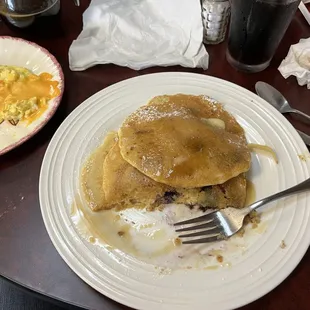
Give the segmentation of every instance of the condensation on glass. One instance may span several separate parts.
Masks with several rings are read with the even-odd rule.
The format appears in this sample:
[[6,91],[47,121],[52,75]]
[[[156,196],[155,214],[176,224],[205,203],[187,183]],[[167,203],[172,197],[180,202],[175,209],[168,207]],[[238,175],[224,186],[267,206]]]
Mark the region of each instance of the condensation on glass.
[[230,4],[229,0],[201,0],[202,12],[202,20],[204,28],[203,42],[207,44],[216,44],[220,43],[224,41],[227,27],[230,15]]

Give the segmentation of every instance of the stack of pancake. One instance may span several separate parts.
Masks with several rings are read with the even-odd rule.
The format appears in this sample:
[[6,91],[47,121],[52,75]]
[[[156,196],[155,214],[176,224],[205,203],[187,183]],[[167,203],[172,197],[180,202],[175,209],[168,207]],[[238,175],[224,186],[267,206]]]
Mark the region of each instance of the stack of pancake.
[[100,180],[102,188],[102,197],[90,206],[94,210],[106,209],[145,208],[152,210],[170,203],[185,204],[192,206],[197,205],[204,208],[224,208],[230,206],[240,208],[244,207],[246,196],[246,183],[245,172],[249,170],[251,158],[244,132],[233,116],[223,109],[221,105],[213,102],[203,96],[196,96],[180,94],[158,96],[154,98],[146,105],[141,107],[129,116],[124,122],[118,132],[104,142],[106,151],[102,159],[102,176]]

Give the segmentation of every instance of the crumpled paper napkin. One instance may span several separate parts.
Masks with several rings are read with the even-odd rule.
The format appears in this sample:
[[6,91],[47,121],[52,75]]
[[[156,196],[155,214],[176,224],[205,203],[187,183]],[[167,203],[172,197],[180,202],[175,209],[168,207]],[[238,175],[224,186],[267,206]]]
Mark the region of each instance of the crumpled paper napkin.
[[74,40],[69,50],[69,61],[70,69],[76,71],[84,70],[92,66],[99,64],[113,63],[122,66],[126,66],[136,70],[154,66],[162,66],[181,65],[185,67],[200,67],[204,69],[208,68],[209,56],[202,42],[203,34],[200,0],[92,0],[90,5],[83,15],[83,30],[76,40]]
[[299,85],[304,86],[302,85],[307,85],[307,88],[310,89],[310,38],[305,39],[301,39],[297,44],[291,46],[289,50],[288,54],[284,60],[283,60],[278,69],[285,79],[291,75],[297,76],[296,77]]

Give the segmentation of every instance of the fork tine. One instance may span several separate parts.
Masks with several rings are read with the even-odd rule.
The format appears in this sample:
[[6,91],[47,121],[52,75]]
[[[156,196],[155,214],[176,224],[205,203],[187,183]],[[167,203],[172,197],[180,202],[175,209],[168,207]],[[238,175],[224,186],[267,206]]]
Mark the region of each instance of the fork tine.
[[216,235],[214,234],[218,235],[219,233],[223,233],[223,229],[220,227],[215,227],[212,229],[206,230],[193,233],[186,234],[184,235],[180,235],[179,238],[184,238],[191,237],[200,236],[209,235],[207,236]]
[[217,219],[213,218],[213,220],[211,221],[200,225],[187,227],[185,228],[177,229],[176,232],[183,232],[188,231],[201,229],[205,228],[208,229],[216,227],[219,223]]
[[183,221],[175,223],[174,226],[177,226],[182,225],[195,223],[205,221],[211,222],[214,218],[214,214],[218,211],[213,211],[205,215],[188,220]]
[[218,235],[216,236],[204,238],[199,239],[189,240],[182,242],[182,244],[192,244],[207,243],[219,241],[224,240],[221,237],[221,235]]

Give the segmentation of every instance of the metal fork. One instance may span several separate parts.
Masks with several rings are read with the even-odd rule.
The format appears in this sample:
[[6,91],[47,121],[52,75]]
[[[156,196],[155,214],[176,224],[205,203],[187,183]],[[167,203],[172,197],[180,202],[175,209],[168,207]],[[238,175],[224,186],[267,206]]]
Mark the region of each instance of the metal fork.
[[[184,244],[189,244],[206,243],[218,241],[229,238],[238,232],[243,226],[245,217],[252,211],[257,209],[270,202],[299,192],[305,191],[310,189],[310,177],[307,180],[295,186],[260,200],[243,209],[238,209],[231,207],[211,212],[205,215],[192,219],[175,223],[174,226],[186,225],[199,223],[203,224],[187,226],[176,230],[176,232],[180,232],[195,231],[195,232],[180,235],[179,238],[184,238],[188,239],[182,242]],[[193,239],[191,237],[202,237],[204,238]]]

